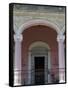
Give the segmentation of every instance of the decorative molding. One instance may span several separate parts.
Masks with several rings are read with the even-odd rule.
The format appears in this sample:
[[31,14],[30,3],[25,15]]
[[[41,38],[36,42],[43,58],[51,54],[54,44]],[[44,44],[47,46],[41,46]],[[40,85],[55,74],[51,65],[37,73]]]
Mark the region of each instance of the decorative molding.
[[60,42],[64,42],[65,38],[65,35],[61,34],[58,34],[57,37],[57,41]]
[[31,20],[30,20],[26,22],[22,25],[20,27],[18,31],[18,33],[21,33],[26,29],[32,26],[38,25],[42,25],[47,26],[53,28],[59,35],[60,30],[57,25],[47,20],[39,19],[33,19]]
[[65,30],[65,24],[62,29],[62,33],[64,34]]
[[52,12],[57,13],[64,13],[65,11],[65,7],[60,7],[62,6],[56,7],[48,6],[42,5],[44,6],[40,5],[28,5],[24,4],[26,5],[14,5],[14,10],[15,12],[18,11],[22,12],[21,11],[26,12],[30,11],[28,12],[40,12],[38,11],[43,12],[43,11],[46,12],[54,13]]
[[14,37],[14,41],[20,41],[20,43],[23,39],[23,38],[22,34],[15,34]]

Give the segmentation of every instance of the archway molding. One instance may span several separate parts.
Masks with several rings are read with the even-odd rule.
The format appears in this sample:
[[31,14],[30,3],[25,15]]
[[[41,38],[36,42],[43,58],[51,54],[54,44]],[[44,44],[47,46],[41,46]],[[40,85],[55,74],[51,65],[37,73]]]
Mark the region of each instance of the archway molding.
[[19,34],[23,33],[23,31],[32,26],[40,25],[47,26],[53,28],[53,31],[54,29],[57,33],[57,34],[61,33],[61,32],[57,25],[50,21],[41,19],[34,19],[30,20],[26,22],[22,25],[20,27],[17,31],[18,32],[14,32]]

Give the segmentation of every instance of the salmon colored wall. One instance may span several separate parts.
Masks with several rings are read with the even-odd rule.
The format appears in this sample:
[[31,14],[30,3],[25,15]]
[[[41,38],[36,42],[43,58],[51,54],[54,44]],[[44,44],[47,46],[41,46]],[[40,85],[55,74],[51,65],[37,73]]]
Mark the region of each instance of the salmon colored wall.
[[33,26],[23,31],[25,32],[21,33],[23,34],[22,50],[22,69],[26,69],[27,70],[28,56],[29,49],[28,51],[28,49],[30,45],[34,42],[38,41],[42,41],[48,44],[51,50],[50,49],[51,53],[51,57],[52,71],[53,72],[55,73],[56,72],[52,69],[56,69],[54,68],[58,67],[58,44],[56,38],[57,38],[57,34],[56,31],[51,28],[47,27],[48,26],[36,25],[38,26]]

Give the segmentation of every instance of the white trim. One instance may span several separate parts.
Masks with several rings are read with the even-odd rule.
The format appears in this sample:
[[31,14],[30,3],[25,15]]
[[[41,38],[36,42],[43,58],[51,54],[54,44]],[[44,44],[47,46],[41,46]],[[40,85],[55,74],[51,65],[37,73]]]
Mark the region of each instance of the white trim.
[[60,33],[60,30],[57,25],[50,21],[39,19],[33,19],[31,20],[30,20],[26,22],[22,25],[20,26],[19,30],[16,31],[19,33],[21,33],[28,28],[32,26],[38,25],[42,25],[47,26],[52,28],[58,33]]
[[48,44],[42,41],[35,41],[37,42],[33,42],[29,47],[29,51],[31,51],[33,47],[37,47],[38,46],[48,48],[46,49],[50,50],[50,48]]

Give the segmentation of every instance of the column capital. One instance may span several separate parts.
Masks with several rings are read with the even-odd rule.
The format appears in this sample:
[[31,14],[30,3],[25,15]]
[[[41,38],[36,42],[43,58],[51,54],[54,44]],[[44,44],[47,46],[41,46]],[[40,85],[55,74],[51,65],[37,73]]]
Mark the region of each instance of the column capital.
[[64,42],[65,38],[65,35],[61,34],[58,34],[57,37],[57,41],[60,42]]
[[23,39],[23,35],[21,34],[14,34],[14,41],[17,42],[15,41],[20,41],[20,43]]

